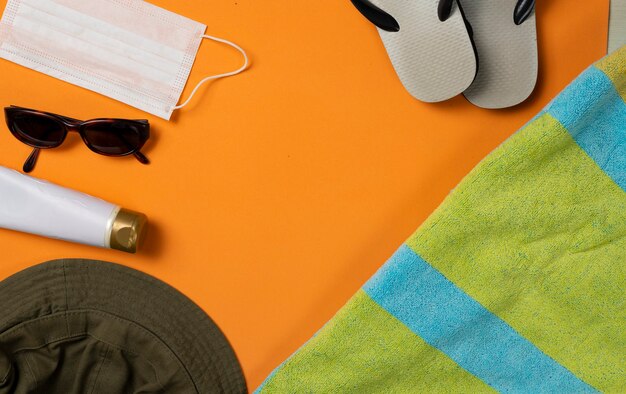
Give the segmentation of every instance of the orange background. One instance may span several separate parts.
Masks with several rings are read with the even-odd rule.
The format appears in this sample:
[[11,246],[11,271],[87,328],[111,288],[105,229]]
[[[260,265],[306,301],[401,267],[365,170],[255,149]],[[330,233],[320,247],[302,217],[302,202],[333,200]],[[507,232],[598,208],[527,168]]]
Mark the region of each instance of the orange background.
[[[0,59],[0,104],[19,105],[85,119],[100,117],[149,118],[154,135],[146,150],[153,164],[144,167],[132,158],[106,158],[89,152],[77,136],[70,136],[62,148],[43,152],[33,175],[147,213],[152,223],[144,250],[135,256],[0,230],[0,279],[43,261],[67,256],[115,261],[146,272],[172,284],[200,305],[222,328],[238,353],[251,388],[256,388],[269,373],[322,326],[424,220],[473,166],[538,112],[581,71],[606,52],[608,1],[539,0],[537,6],[541,76],[535,93],[528,102],[513,109],[492,111],[476,108],[460,97],[441,104],[423,104],[412,99],[398,81],[375,29],[347,1],[282,1],[272,0],[200,1],[152,0],[158,5],[209,25],[206,33],[233,40],[248,50],[254,66],[240,76],[210,83],[189,106],[167,122],[115,101]],[[235,50],[210,42],[203,42],[184,97],[203,76],[238,67],[241,59]],[[19,169],[30,150],[17,141],[3,125],[0,134],[0,165]]]

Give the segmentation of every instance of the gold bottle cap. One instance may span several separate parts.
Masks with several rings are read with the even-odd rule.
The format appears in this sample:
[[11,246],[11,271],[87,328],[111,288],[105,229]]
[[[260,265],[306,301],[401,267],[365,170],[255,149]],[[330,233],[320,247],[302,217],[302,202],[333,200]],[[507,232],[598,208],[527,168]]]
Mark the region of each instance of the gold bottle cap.
[[121,208],[112,223],[110,238],[110,248],[130,253],[136,253],[137,250],[145,234],[147,222],[147,218],[144,214]]

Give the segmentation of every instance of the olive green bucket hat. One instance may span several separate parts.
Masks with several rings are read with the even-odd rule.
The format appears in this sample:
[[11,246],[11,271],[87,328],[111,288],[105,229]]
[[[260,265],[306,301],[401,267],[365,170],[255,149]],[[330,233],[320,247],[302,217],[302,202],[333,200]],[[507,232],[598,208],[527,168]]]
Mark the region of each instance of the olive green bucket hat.
[[170,286],[148,275],[120,265],[98,261],[66,259],[53,261],[27,269],[0,282],[0,393],[201,393],[246,393],[247,389],[240,365],[226,338],[212,320],[193,302]]

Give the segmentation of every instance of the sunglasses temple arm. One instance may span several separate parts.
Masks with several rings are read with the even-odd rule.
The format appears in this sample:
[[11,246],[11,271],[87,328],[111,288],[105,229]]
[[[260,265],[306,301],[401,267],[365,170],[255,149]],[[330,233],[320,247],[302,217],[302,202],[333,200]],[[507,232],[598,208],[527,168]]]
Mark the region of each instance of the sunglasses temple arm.
[[136,152],[133,153],[133,154],[137,160],[143,164],[149,164],[150,162],[148,158],[140,152],[138,151]]
[[25,162],[23,166],[23,172],[28,173],[32,172],[35,166],[39,156],[41,150],[38,148],[34,148],[33,150]]

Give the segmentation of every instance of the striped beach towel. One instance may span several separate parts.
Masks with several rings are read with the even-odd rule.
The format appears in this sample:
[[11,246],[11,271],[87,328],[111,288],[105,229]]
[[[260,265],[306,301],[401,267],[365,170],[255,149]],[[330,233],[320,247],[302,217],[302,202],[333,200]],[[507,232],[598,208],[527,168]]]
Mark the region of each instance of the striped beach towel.
[[589,68],[529,123],[481,162],[375,275],[309,342],[277,368],[257,391],[263,393],[342,393],[487,392],[626,393],[626,46]]

